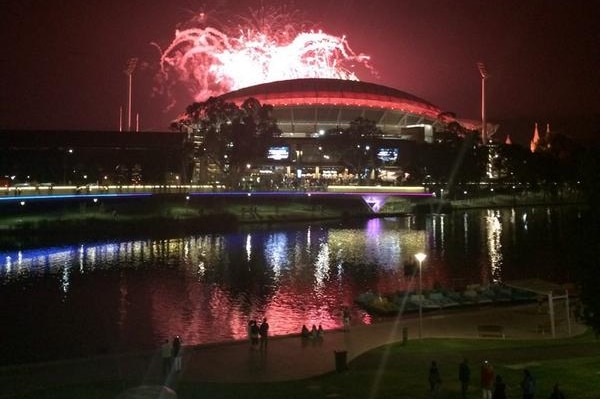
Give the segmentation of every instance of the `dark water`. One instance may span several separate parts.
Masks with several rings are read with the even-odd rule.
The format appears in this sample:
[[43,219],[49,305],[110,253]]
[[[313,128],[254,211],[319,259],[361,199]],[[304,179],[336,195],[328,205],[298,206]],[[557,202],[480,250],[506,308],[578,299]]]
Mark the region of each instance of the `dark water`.
[[[166,240],[126,241],[47,248],[0,254],[1,364],[78,356],[90,354],[156,348],[161,339],[179,334],[187,345],[245,338],[247,321],[252,318],[268,317],[273,334],[298,333],[302,325],[322,324],[325,329],[340,327],[342,305],[351,305],[358,294],[369,289],[382,292],[415,289],[415,277],[405,274],[403,265],[421,250],[427,254],[422,275],[424,289],[440,286],[457,288],[472,283],[482,284],[534,277],[563,282],[571,280],[572,240],[576,240],[585,220],[579,210],[565,207],[476,210],[418,217],[374,219],[353,224],[325,225],[314,224],[251,230],[229,234],[189,236]],[[353,323],[371,323],[370,317],[355,308]]]

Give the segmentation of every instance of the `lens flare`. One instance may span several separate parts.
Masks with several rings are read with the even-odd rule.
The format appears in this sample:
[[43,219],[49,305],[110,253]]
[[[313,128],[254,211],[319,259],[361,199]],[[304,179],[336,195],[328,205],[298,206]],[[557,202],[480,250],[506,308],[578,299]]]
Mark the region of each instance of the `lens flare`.
[[205,23],[209,20],[202,12],[202,18],[197,16],[175,32],[175,37],[165,49],[160,49],[160,80],[165,87],[172,87],[177,84],[183,84],[196,101],[203,101],[212,96],[217,96],[230,91],[258,84],[275,81],[300,78],[332,78],[358,80],[357,74],[353,70],[358,64],[374,73],[369,63],[369,55],[357,54],[351,49],[345,36],[338,37],[321,31],[294,27],[293,23],[283,20],[281,13],[274,12],[265,14],[263,9],[260,17],[241,19],[234,29],[218,29]]

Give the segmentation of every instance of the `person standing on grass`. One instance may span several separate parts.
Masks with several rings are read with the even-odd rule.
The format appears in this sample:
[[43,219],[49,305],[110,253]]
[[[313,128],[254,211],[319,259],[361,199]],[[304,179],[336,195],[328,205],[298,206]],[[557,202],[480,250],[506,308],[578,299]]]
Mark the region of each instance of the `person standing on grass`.
[[428,380],[430,385],[430,390],[434,396],[435,395],[440,391],[442,381],[441,378],[440,372],[436,362],[432,360],[429,370]]
[[487,360],[483,362],[481,369],[481,379],[482,399],[492,399],[492,392],[494,381],[495,374],[492,366]]
[[461,384],[461,388],[462,398],[465,399],[467,395],[468,388],[470,383],[470,376],[471,374],[467,359],[466,358],[460,363],[459,368],[459,380]]
[[495,382],[494,387],[493,396],[492,394],[492,399],[507,399],[506,392],[506,385],[500,375],[498,375]]
[[520,384],[522,391],[522,399],[533,399],[535,394],[535,380],[531,373],[528,369],[523,369],[523,378]]
[[550,394],[549,399],[565,399],[565,397],[564,393],[560,390],[559,385],[557,382],[553,387],[552,393]]

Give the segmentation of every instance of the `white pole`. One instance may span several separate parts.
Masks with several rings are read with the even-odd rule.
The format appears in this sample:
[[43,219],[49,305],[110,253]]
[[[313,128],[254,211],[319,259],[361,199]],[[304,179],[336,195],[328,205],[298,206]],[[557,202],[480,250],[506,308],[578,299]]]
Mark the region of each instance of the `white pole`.
[[481,91],[482,89],[481,96],[481,104],[482,126],[482,144],[487,144],[487,124],[486,120],[485,103],[485,83],[486,77],[482,75]]
[[123,108],[124,107],[120,106],[119,113],[119,132],[122,132],[123,124]]
[[131,131],[132,125],[131,117],[132,109],[132,76],[138,62],[138,58],[132,58],[128,60],[126,68],[125,73],[128,77],[128,131]]
[[415,257],[419,263],[419,284],[418,288],[419,308],[419,326],[418,333],[419,339],[422,339],[422,303],[423,299],[422,290],[422,263],[427,256],[423,253],[416,253]]
[[139,132],[139,113],[136,113],[136,132]]
[[129,80],[128,89],[128,131],[131,131],[131,115],[132,95],[132,73],[129,73],[128,76]]
[[550,321],[551,333],[553,338],[555,338],[556,333],[555,328],[555,316],[554,312],[553,295],[551,291],[548,295],[549,311]]
[[486,68],[483,62],[478,62],[477,65],[481,78],[481,106],[482,128],[481,137],[483,145],[486,145],[488,141],[487,134],[487,125],[485,107],[485,81],[488,77],[488,73]]
[[570,308],[569,295],[568,290],[565,290],[566,302],[566,308],[567,314],[566,312],[567,317],[568,335],[569,336],[571,336],[571,327],[570,312]]

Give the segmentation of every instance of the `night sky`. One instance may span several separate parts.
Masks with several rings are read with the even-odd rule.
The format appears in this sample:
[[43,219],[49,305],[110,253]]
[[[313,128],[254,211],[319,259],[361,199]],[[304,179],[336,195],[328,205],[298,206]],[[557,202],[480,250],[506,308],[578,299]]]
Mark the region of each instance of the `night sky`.
[[346,35],[353,51],[370,55],[377,75],[358,69],[359,79],[392,87],[418,96],[462,118],[480,119],[481,80],[475,62],[484,61],[491,76],[486,84],[488,120],[501,124],[499,135],[510,134],[519,141],[528,141],[534,122],[550,123],[554,130],[578,137],[599,133],[600,97],[600,1],[594,0],[378,0],[305,0],[301,1],[269,0],[223,0],[206,3],[190,0],[69,0],[5,0],[0,6],[2,30],[0,129],[50,129],[117,130],[119,125],[119,107],[127,104],[127,77],[123,72],[128,58],[139,57],[141,62],[133,80],[133,113],[139,112],[142,130],[167,130],[170,120],[194,100],[181,92],[174,108],[165,111],[170,100],[154,92],[159,53],[151,42],[166,46],[173,38],[176,27],[201,10],[225,24],[232,15],[248,13],[248,8],[284,4],[289,10],[296,9],[317,28],[334,35]]

